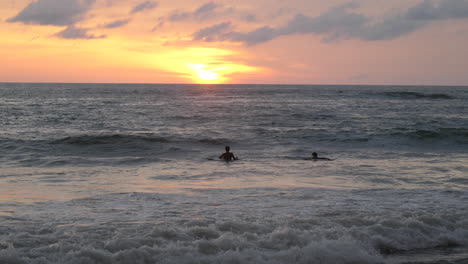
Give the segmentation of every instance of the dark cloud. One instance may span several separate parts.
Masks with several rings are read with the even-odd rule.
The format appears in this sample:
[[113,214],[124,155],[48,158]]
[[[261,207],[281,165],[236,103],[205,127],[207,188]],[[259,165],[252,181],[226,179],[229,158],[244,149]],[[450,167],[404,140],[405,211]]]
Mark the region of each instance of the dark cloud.
[[84,14],[89,10],[96,0],[38,0],[32,2],[15,16],[7,20],[7,22],[19,22],[27,24],[45,25],[66,26],[71,25],[83,19]]
[[351,4],[344,5],[336,7],[315,18],[311,18],[302,14],[298,14],[291,20],[288,23],[285,27],[278,29],[278,34],[281,35],[298,34],[307,33],[326,34],[328,33],[342,35],[351,34],[369,21],[365,16],[349,12],[349,10],[358,6]]
[[371,76],[370,75],[366,73],[362,73],[364,74],[355,75],[350,77],[349,79],[355,81],[359,81],[367,79]]
[[219,5],[213,2],[209,2],[204,4],[198,8],[193,12],[193,16],[199,18],[204,18],[209,16],[213,14],[214,10],[219,7]]
[[158,3],[154,1],[145,1],[135,6],[130,12],[132,14],[133,14],[147,10],[153,9],[157,7],[158,5]]
[[346,39],[359,39],[367,41],[374,41],[394,39],[415,31],[428,25],[432,21],[443,19],[453,19],[468,18],[468,0],[448,0],[440,1],[436,3],[431,0],[424,0],[419,4],[398,15],[377,21],[370,17],[352,11],[359,6],[355,3],[350,3],[335,7],[316,17],[309,17],[303,14],[298,14],[284,26],[276,28],[265,26],[249,32],[243,32],[214,30],[216,25],[200,30],[194,34],[194,40],[215,41],[226,41],[241,42],[249,45],[253,45],[269,41],[278,37],[296,34],[313,34],[322,36],[324,42],[331,42]]
[[151,31],[154,32],[158,30],[160,28],[164,26],[165,22],[165,21],[164,17],[159,17],[158,19],[158,23],[153,27]]
[[[364,26],[356,30],[353,34],[349,34],[346,38],[355,38],[368,41],[372,41],[387,40],[394,39],[413,32],[418,30],[427,25],[427,23],[423,21],[419,21],[409,20],[402,16],[397,16],[389,18],[377,23],[371,23]],[[333,42],[333,39],[329,40]],[[329,39],[325,39],[326,41]]]
[[201,21],[212,20],[220,19],[220,18],[225,20],[229,18],[235,19],[247,22],[256,22],[257,18],[255,14],[248,13],[235,9],[237,8],[225,6],[214,2],[208,2],[203,4],[195,9],[187,11],[188,10],[175,10],[167,16],[163,17],[159,20],[157,25],[153,27],[153,31],[159,28],[167,22]]
[[103,27],[106,28],[110,29],[114,28],[118,28],[124,26],[130,22],[130,19],[120,19],[122,20],[117,20],[104,25]]
[[243,14],[242,16],[241,14],[241,19],[246,22],[256,22],[257,20],[257,16],[254,14]]
[[359,7],[354,4],[345,4],[331,9],[318,17],[311,18],[301,14],[296,15],[286,26],[277,30],[278,36],[294,34],[310,34],[322,35],[325,42],[330,42],[345,39],[353,38],[370,41],[392,39],[414,31],[420,28],[426,24],[425,22],[408,20],[405,15],[390,17],[378,22],[373,22],[370,18],[360,14],[354,13],[349,10]]
[[204,28],[196,32],[192,35],[194,40],[213,41],[225,41],[242,42],[248,45],[253,45],[271,40],[277,36],[277,32],[274,28],[266,27],[259,28],[251,32],[244,33],[232,31],[230,33],[228,30],[231,26],[231,22],[225,22]]
[[283,27],[279,28],[274,28],[267,26],[261,27],[250,32],[232,32],[217,34],[214,32],[201,30],[196,33],[202,32],[206,33],[204,37],[199,39],[214,41],[213,40],[242,42],[248,45],[253,45],[271,40],[282,35],[301,34],[313,33],[318,34],[330,34],[336,37],[347,34],[351,34],[358,28],[362,27],[368,20],[367,18],[361,15],[348,12],[348,9],[356,7],[354,4],[346,4],[332,9],[325,13],[315,18],[311,18],[302,14],[298,14]]
[[212,37],[216,36],[225,32],[230,28],[231,24],[230,22],[223,22],[200,30],[192,35],[195,40],[213,41]]
[[222,6],[213,2],[208,2],[195,9],[195,10],[190,12],[179,10],[174,11],[173,13],[169,15],[168,20],[172,22],[175,22],[182,21],[190,19],[196,19],[201,20],[216,16],[216,9]]
[[193,16],[188,12],[176,11],[169,15],[168,19],[172,22],[176,22],[185,20]]
[[248,45],[253,45],[269,41],[277,37],[278,35],[277,31],[273,28],[266,26],[257,29],[253,31],[246,33],[232,32],[223,34],[222,39],[222,40],[226,40],[238,42],[242,42]]
[[407,13],[407,18],[411,19],[422,20],[432,20],[453,19],[468,18],[468,0],[445,0],[441,2],[435,2],[431,0],[424,0],[419,4],[414,7],[409,9]]
[[96,36],[96,35],[88,33],[89,29],[83,28],[78,28],[73,26],[69,26],[64,30],[57,33],[54,36],[65,39],[96,39],[105,38],[108,36],[104,35]]

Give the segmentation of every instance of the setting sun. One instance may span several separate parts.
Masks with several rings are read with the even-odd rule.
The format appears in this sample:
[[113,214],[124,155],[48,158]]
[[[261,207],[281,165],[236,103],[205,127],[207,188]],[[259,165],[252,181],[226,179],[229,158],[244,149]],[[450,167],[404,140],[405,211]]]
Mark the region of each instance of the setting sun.
[[219,77],[218,73],[217,73],[212,70],[206,70],[207,66],[202,64],[187,64],[187,65],[194,73],[197,79],[198,79],[203,82],[208,82],[217,80]]
[[195,64],[185,63],[186,66],[190,69],[193,81],[195,82],[202,83],[220,83],[224,82],[225,78],[219,73],[217,71],[221,70],[219,69],[213,68],[209,68],[209,67],[203,64]]
[[196,73],[201,80],[206,81],[210,81],[215,80],[219,77],[218,76],[216,73],[202,70]]

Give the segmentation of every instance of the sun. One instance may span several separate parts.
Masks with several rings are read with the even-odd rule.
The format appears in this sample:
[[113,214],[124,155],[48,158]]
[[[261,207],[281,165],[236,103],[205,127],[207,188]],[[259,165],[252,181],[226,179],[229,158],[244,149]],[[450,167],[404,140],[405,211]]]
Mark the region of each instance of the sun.
[[216,69],[206,69],[209,67],[203,64],[194,64],[186,63],[187,67],[192,71],[194,81],[201,83],[213,83],[220,82],[222,78],[219,75],[215,70]]
[[204,81],[212,81],[218,79],[218,75],[217,73],[204,70],[200,70],[196,73],[200,79]]

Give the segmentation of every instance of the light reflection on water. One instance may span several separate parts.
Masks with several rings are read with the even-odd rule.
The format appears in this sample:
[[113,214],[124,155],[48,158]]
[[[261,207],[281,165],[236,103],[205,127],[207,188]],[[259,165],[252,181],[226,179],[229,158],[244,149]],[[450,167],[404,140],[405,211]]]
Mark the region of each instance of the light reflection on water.
[[277,188],[289,188],[306,187],[340,189],[383,188],[465,188],[468,182],[465,180],[467,168],[463,160],[467,159],[466,155],[460,153],[457,158],[443,157],[435,159],[413,158],[406,157],[389,159],[365,160],[347,157],[339,157],[333,161],[314,161],[298,159],[247,159],[228,163],[222,161],[212,160],[198,162],[193,160],[146,164],[141,166],[126,166],[35,168],[3,168],[0,189],[0,200],[4,202],[30,202],[48,200],[62,200],[118,192],[189,193],[191,189],[221,189],[262,188],[266,187]]

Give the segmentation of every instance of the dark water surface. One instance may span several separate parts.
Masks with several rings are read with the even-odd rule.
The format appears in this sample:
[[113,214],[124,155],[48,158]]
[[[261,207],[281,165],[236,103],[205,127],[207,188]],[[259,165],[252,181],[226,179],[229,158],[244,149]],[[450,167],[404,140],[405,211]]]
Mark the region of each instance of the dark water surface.
[[[0,263],[322,263],[468,263],[468,87],[236,85],[114,84],[38,84],[0,83],[0,247]],[[216,160],[227,144],[241,160],[229,163]],[[314,151],[335,161],[307,161]]]

